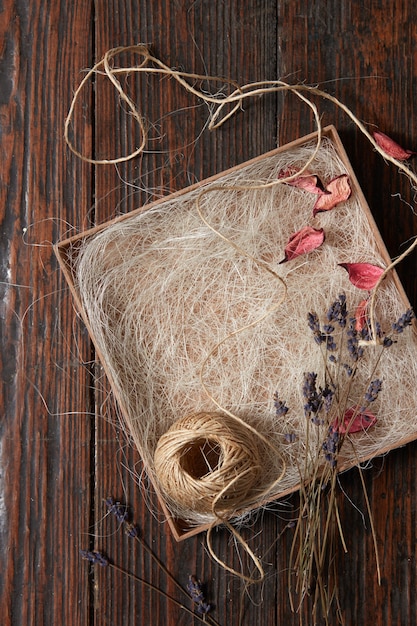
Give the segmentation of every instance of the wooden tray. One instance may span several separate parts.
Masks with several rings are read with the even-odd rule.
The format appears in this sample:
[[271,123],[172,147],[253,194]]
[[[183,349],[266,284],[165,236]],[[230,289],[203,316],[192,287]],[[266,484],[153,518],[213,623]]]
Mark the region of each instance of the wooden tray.
[[[60,242],[53,247],[71,291],[78,310],[84,321],[94,344],[99,358],[111,384],[114,394],[123,414],[124,411],[123,402],[119,396],[117,388],[91,328],[82,304],[82,296],[77,289],[74,271],[74,261],[77,255],[77,251],[86,240],[91,238],[116,223],[130,219],[134,216],[169,201],[176,199],[181,200],[189,194],[205,186],[217,184],[225,177],[239,171],[243,168],[256,164],[266,158],[288,152],[314,140],[317,135],[313,133],[309,135],[243,164],[219,174],[185,189],[140,208],[134,211]],[[349,176],[353,194],[357,197],[370,225],[376,246],[384,262],[388,265],[391,261],[351,166],[339,137],[334,127],[330,126],[323,129],[323,135],[332,142],[340,159],[343,163]],[[190,527],[181,520],[172,517],[162,497],[160,499],[161,505],[167,517],[171,529],[176,540],[182,540],[203,530],[204,526]],[[391,449],[404,445],[410,441],[417,438],[417,433],[392,442],[391,446],[385,446],[378,450],[378,455],[385,453]],[[398,294],[406,309],[410,306],[402,286],[395,272],[392,272],[392,279],[395,283]],[[294,485],[290,488],[278,495],[283,496],[298,489],[300,485]],[[357,463],[350,460],[341,466],[341,470],[347,469]],[[367,460],[361,456],[360,461]]]

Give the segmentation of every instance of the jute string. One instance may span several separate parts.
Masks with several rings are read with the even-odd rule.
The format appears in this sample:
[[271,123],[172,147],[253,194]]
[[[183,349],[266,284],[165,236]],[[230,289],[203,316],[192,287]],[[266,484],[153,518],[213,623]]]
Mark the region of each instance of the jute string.
[[[265,471],[265,444],[272,452],[276,449],[263,436],[237,417],[218,413],[202,413],[190,415],[178,420],[158,441],[154,457],[155,470],[160,487],[178,503],[199,513],[214,515],[214,520],[207,531],[207,546],[212,557],[227,570],[250,582],[256,581],[252,577],[236,570],[219,558],[212,546],[211,535],[213,529],[220,522],[225,525],[252,560],[262,580],[264,575],[263,568],[260,561],[240,534],[229,521],[233,514],[241,514],[241,507],[249,508],[257,506],[273,485],[259,489],[259,485],[263,485],[263,478]],[[283,464],[281,475],[274,480],[275,485],[279,483],[285,471],[285,464]]]

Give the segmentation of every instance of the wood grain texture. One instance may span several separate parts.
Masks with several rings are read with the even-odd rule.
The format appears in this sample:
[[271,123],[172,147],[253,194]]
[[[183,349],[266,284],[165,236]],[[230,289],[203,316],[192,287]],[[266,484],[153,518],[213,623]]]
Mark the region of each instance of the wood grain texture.
[[[350,1],[253,0],[222,2],[173,0],[67,2],[4,0],[0,7],[1,252],[0,281],[2,395],[0,399],[0,538],[3,563],[0,572],[0,605],[5,626],[67,624],[83,626],[149,624],[172,626],[199,623],[169,602],[110,568],[92,568],[79,558],[79,548],[103,549],[116,563],[177,596],[177,592],[140,546],[124,535],[114,518],[107,515],[103,500],[110,495],[131,505],[145,541],[183,585],[192,572],[207,583],[208,600],[214,604],[214,617],[221,625],[299,625],[299,616],[291,613],[288,601],[286,571],[292,536],[285,526],[298,501],[296,495],[260,513],[243,533],[265,562],[267,581],[242,595],[243,585],[208,558],[202,535],[177,544],[169,533],[156,499],[142,472],[140,459],[119,426],[112,396],[82,324],[78,319],[49,244],[248,159],[314,130],[311,114],[293,96],[257,98],[217,133],[203,132],[208,111],[166,79],[129,79],[125,84],[154,124],[148,153],[119,167],[85,165],[71,155],[63,143],[63,123],[75,88],[83,74],[110,47],[145,42],[168,66],[245,81],[280,78],[322,85],[351,108],[360,119],[383,130],[408,147],[416,147],[414,108],[417,86],[416,7],[406,0],[368,2]],[[347,624],[412,626],[417,624],[416,587],[416,448],[415,443],[375,461],[363,474],[374,514],[382,567],[382,587],[377,586],[371,534],[362,517],[365,503],[357,469],[343,475],[342,525],[346,528],[349,552],[339,560],[341,598]],[[415,199],[405,180],[369,149],[349,119],[325,102],[317,102],[326,122],[336,124],[390,253],[398,256],[404,242],[417,232],[417,219],[408,205]],[[83,93],[74,126],[80,147],[86,154],[102,158],[130,152],[140,140],[136,129],[100,76]],[[240,562],[229,535],[223,529],[214,533],[214,549],[229,563],[238,568]],[[417,301],[415,254],[402,265],[399,272],[412,303]],[[306,624],[310,625],[307,607],[303,612]]]
[[90,344],[83,328],[74,318],[73,307],[50,244],[71,228],[84,227],[74,199],[87,207],[91,200],[91,174],[84,166],[69,159],[62,137],[63,121],[70,102],[74,78],[80,67],[91,64],[91,45],[88,28],[92,18],[91,7],[83,3],[73,2],[70,9],[65,2],[28,3],[16,1],[2,3],[0,24],[1,68],[1,98],[0,111],[2,160],[1,209],[1,304],[2,388],[0,422],[1,446],[1,513],[0,536],[2,557],[0,594],[1,620],[6,626],[20,624],[88,623],[89,607],[88,570],[79,567],[78,543],[88,535],[90,500],[91,428],[89,413],[91,409],[89,381],[85,364],[90,360]]

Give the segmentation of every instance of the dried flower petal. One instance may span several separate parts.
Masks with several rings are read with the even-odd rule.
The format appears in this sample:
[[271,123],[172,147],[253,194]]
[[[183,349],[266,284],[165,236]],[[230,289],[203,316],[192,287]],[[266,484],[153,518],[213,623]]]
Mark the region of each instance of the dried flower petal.
[[331,426],[332,430],[341,434],[362,432],[367,430],[377,422],[377,418],[368,410],[361,410],[361,407],[355,406],[346,410],[341,424],[338,419],[334,420]]
[[329,211],[342,202],[346,201],[351,196],[351,188],[348,176],[345,173],[333,179],[326,187],[327,194],[323,194],[317,199],[313,209],[313,218],[318,212]]
[[400,161],[409,159],[413,155],[417,154],[416,152],[403,148],[391,138],[385,134],[379,131],[375,131],[373,134],[374,139],[378,146],[388,155]]
[[367,318],[366,314],[369,301],[368,298],[360,301],[356,309],[355,314],[355,330],[358,332],[362,331],[365,326],[367,322]]
[[[285,184],[306,190],[317,195],[327,194],[331,192],[325,190],[322,182],[318,176],[305,169],[300,175],[295,177],[291,180],[285,182]],[[287,178],[296,175],[300,168],[290,167],[278,173],[278,179]]]
[[324,229],[317,229],[307,226],[291,235],[285,248],[285,258],[279,263],[283,263],[293,259],[301,255],[312,251],[321,246],[325,238]]
[[340,263],[339,265],[348,271],[350,283],[362,290],[370,290],[374,288],[384,271],[384,269],[375,265],[367,263]]

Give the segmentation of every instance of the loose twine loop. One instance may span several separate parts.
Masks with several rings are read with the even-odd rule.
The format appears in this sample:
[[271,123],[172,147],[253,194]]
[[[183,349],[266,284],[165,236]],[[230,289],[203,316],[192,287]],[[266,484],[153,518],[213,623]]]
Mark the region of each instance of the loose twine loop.
[[[343,111],[367,138],[376,151],[406,174],[412,183],[417,186],[417,176],[406,165],[383,152],[365,127],[344,104],[320,89],[306,85],[291,85],[281,81],[265,81],[238,86],[232,81],[173,70],[152,55],[143,44],[112,49],[86,74],[76,91],[65,124],[65,139],[71,150],[84,161],[94,164],[117,164],[132,159],[142,153],[146,147],[148,124],[119,81],[119,77],[135,73],[156,74],[169,77],[177,82],[187,91],[208,105],[211,111],[209,130],[218,128],[238,111],[246,98],[284,91],[290,91],[312,110],[317,128],[317,145],[311,156],[297,173],[287,178],[247,186],[211,187],[202,190],[196,201],[196,209],[202,221],[215,233],[238,252],[255,262],[281,284],[285,293],[262,317],[230,334],[214,346],[200,367],[200,380],[202,387],[219,411],[218,413],[200,413],[182,418],[159,438],[154,457],[154,467],[158,482],[166,496],[185,508],[213,516],[207,535],[208,548],[213,558],[227,570],[250,582],[254,582],[253,578],[236,571],[217,557],[212,546],[211,535],[215,525],[221,522],[226,526],[253,561],[262,579],[264,575],[261,563],[240,534],[229,521],[236,514],[256,505],[279,484],[285,472],[285,464],[282,454],[267,438],[217,402],[205,385],[204,374],[207,363],[223,344],[233,336],[246,330],[277,310],[286,297],[286,283],[268,264],[253,257],[214,227],[203,215],[201,205],[203,196],[214,191],[226,193],[233,190],[263,189],[287,182],[308,168],[315,158],[320,146],[322,135],[321,121],[316,105],[308,98],[313,95],[329,100]],[[138,147],[131,154],[110,159],[93,159],[79,152],[70,138],[70,130],[76,104],[84,87],[94,74],[104,75],[111,82],[139,126],[141,137]],[[417,246],[417,238],[403,253],[385,269],[372,293],[370,305],[370,315],[372,334],[371,342],[377,342],[374,311],[376,294],[387,273]],[[281,458],[282,473],[272,479],[264,480],[266,451]],[[229,96],[222,93],[211,95],[197,88],[196,84],[203,81],[222,83],[233,88]],[[138,55],[140,63],[129,67],[116,67],[116,59],[126,52]]]

